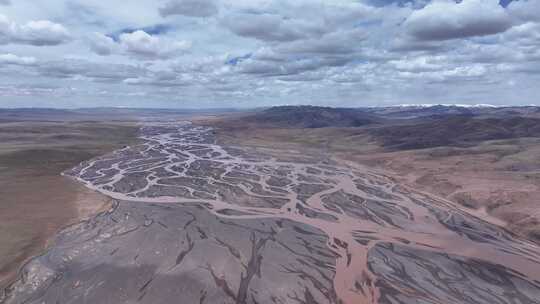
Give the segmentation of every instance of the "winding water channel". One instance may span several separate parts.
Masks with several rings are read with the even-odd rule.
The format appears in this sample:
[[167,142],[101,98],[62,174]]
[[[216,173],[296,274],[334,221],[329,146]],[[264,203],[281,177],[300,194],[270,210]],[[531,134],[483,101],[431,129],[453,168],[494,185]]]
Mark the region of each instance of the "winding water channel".
[[[540,303],[540,248],[440,198],[402,186],[380,172],[338,161],[304,159],[296,162],[282,161],[250,149],[218,145],[213,129],[182,123],[151,123],[140,128],[144,144],[125,148],[83,163],[66,173],[93,189],[120,201],[112,211],[62,233],[51,250],[28,264],[25,269],[26,279],[13,285],[5,303],[56,303],[77,303],[99,299],[104,303],[170,303],[166,299],[183,299],[182,303],[447,303]],[[123,286],[125,293],[107,296],[108,285],[133,279],[134,284]],[[121,269],[108,277],[103,274],[102,264]],[[128,265],[144,267],[152,264],[151,270],[127,272]],[[59,291],[71,285],[73,292]],[[147,257],[146,263],[139,262],[144,253]],[[191,283],[173,283],[189,279]]]

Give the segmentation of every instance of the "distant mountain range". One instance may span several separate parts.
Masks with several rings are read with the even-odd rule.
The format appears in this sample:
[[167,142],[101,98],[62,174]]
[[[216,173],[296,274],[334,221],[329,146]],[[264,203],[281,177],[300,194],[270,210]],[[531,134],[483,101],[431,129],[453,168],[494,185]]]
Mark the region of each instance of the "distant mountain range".
[[478,118],[505,118],[517,116],[523,117],[540,118],[540,107],[533,106],[513,107],[471,106],[466,107],[455,105],[400,105],[402,106],[358,108],[339,108],[312,106],[278,106],[257,111],[243,118],[248,121],[277,126],[286,127],[312,128],[329,127],[356,127],[382,123],[397,122],[401,123],[405,120],[425,119],[439,119],[452,116],[468,116]]
[[426,108],[439,106],[454,107],[475,108],[494,108],[503,107],[507,107],[509,106],[505,106],[486,104],[474,104],[470,105],[466,104],[401,104],[397,105],[387,106],[388,107],[396,107],[417,108]]
[[8,109],[0,109],[0,121],[23,120],[49,120],[58,121],[76,119],[98,120],[104,117],[116,119],[121,119],[138,117],[142,119],[151,118],[175,118],[197,114],[214,114],[235,113],[241,120],[276,127],[311,128],[336,127],[354,127],[409,123],[414,121],[423,122],[455,116],[481,118],[502,118],[515,117],[540,118],[540,107],[534,106],[506,107],[498,107],[487,105],[475,105],[471,106],[459,105],[434,105],[420,104],[418,105],[402,105],[385,107],[342,108],[313,106],[278,106],[269,108],[249,109],[183,109],[118,108],[92,108],[70,109],[34,108]]
[[239,123],[251,123],[260,126],[276,128],[323,128],[327,127],[342,128],[356,128],[380,142],[385,149],[396,150],[419,149],[443,146],[471,146],[481,141],[529,137],[540,137],[540,107],[467,107],[439,105],[421,107],[411,106],[368,108],[338,108],[307,106],[280,106],[267,109],[236,118]]
[[375,115],[369,113],[362,109],[352,108],[338,108],[311,106],[277,106],[256,113],[243,118],[249,122],[253,122],[284,127],[310,128],[333,127],[358,127],[379,122],[379,118]]

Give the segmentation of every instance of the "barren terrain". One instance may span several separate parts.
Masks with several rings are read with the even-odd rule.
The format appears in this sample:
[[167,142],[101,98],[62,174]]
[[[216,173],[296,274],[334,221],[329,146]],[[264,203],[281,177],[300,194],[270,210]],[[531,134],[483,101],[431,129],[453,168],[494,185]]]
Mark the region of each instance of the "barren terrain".
[[86,159],[111,151],[135,140],[139,128],[133,123],[93,122],[78,122],[28,121],[23,117],[18,117],[16,122],[13,116],[9,122],[0,123],[0,259],[0,287],[4,287],[14,276],[19,266],[29,257],[41,252],[48,239],[64,226],[89,216],[110,204],[110,199],[86,188],[60,175],[62,171],[71,167]]
[[[306,154],[331,156],[387,171],[392,177],[415,188],[439,195],[481,214],[487,213],[497,218],[500,225],[534,241],[540,241],[540,214],[537,207],[540,194],[540,134],[537,108],[488,109],[480,110],[458,108],[442,109],[435,107],[426,109],[372,109],[369,114],[384,113],[385,123],[380,119],[374,123],[360,127],[340,127],[304,128],[311,122],[305,122],[299,127],[278,120],[258,122],[256,118],[236,118],[207,119],[199,122],[216,127],[221,142],[256,147],[260,149],[273,148],[289,152],[290,157]],[[388,122],[392,117],[400,117],[398,121]],[[476,119],[473,114],[478,115],[480,119]]]
[[[348,114],[310,107],[310,115],[275,116],[283,109],[270,110],[269,120],[257,121],[257,114],[211,115],[192,117],[194,123],[177,118],[156,120],[146,117],[139,130],[140,140],[98,157],[88,158],[62,173],[87,188],[87,196],[94,190],[112,201],[111,207],[56,234],[46,251],[28,261],[21,270],[18,279],[5,290],[1,303],[168,303],[175,301],[188,303],[536,303],[540,297],[540,246],[534,242],[537,230],[534,196],[537,189],[534,166],[538,141],[534,115],[524,120],[503,121],[491,118],[451,118],[445,123],[460,122],[442,141],[439,133],[451,127],[426,126],[434,140],[419,141],[417,132],[410,131],[427,122],[440,122],[438,118],[398,121],[375,118],[360,111]],[[81,205],[94,212],[91,196]],[[323,127],[312,120],[328,119]],[[359,127],[355,113],[365,118]],[[328,127],[335,120],[341,127]],[[422,147],[410,147],[413,142],[420,143]],[[8,158],[9,165],[18,163]]]
[[111,303],[168,303],[174,300],[186,303],[511,303],[517,299],[522,303],[535,303],[540,296],[540,247],[505,230],[486,214],[480,216],[441,198],[401,184],[385,172],[333,157],[320,149],[315,153],[266,146],[258,148],[218,143],[220,130],[198,126],[185,122],[163,123],[149,122],[141,130],[143,144],[126,147],[106,155],[86,161],[65,172],[87,186],[114,199],[114,208],[60,233],[49,250],[29,262],[21,272],[21,278],[8,288],[4,303],[69,303],[88,302]]

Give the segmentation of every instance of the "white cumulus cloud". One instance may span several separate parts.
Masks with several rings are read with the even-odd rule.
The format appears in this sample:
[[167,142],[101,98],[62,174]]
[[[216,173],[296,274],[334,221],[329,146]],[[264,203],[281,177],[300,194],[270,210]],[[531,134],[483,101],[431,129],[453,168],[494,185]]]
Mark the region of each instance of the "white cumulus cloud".
[[0,15],[0,44],[6,44],[10,43],[17,44],[24,44],[38,46],[58,45],[68,42],[72,39],[70,33],[63,25],[46,20],[30,21],[24,24],[18,24],[10,20],[5,15]]
[[181,54],[191,48],[191,42],[182,40],[183,41],[177,41],[151,35],[143,31],[139,30],[132,33],[125,33],[120,35],[119,40],[121,44],[127,52],[133,55],[149,59],[160,59],[169,58]]
[[124,53],[140,59],[149,60],[166,59],[181,55],[191,48],[191,42],[183,40],[173,40],[169,38],[149,34],[142,30],[138,30],[133,32],[121,34],[116,41],[110,37],[100,33],[94,33],[89,37],[90,49],[97,54],[104,56],[116,53]]
[[31,65],[35,63],[36,63],[36,59],[33,57],[29,57],[19,56],[9,53],[5,54],[0,54],[0,65],[4,64],[21,65]]
[[216,4],[213,0],[171,0],[159,9],[160,14],[164,17],[172,15],[181,15],[193,17],[209,17],[218,14],[218,8]]
[[94,52],[100,55],[104,56],[109,55],[115,52],[118,48],[118,46],[112,38],[100,33],[96,32],[89,36],[90,49]]
[[407,19],[404,24],[409,34],[419,40],[445,40],[489,35],[503,32],[510,28],[512,24],[510,17],[504,8],[499,5],[499,0],[465,0],[458,2],[451,0],[435,0],[421,9],[414,11]]
[[526,21],[533,21],[540,22],[540,1],[536,0],[521,0],[519,1],[514,1],[509,4],[508,9],[511,15],[521,20]]

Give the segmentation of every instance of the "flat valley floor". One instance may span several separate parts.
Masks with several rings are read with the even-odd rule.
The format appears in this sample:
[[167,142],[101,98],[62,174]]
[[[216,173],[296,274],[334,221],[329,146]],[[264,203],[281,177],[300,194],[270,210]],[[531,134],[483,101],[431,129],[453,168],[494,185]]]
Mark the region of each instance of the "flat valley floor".
[[402,185],[382,172],[330,158],[305,156],[292,160],[273,157],[260,150],[237,146],[219,145],[213,129],[185,122],[175,123],[148,123],[140,129],[142,142],[84,162],[63,174],[115,200],[113,208],[81,223],[69,227],[58,234],[47,251],[27,263],[21,271],[20,278],[7,289],[0,303],[316,303],[540,303],[540,247],[505,230],[443,199]]

